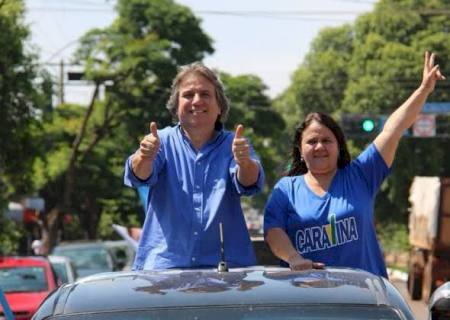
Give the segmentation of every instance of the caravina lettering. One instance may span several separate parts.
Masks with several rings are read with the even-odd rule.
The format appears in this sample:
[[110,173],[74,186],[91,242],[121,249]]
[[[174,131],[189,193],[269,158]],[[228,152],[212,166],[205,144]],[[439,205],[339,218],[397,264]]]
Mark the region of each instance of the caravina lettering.
[[321,250],[345,244],[359,239],[355,217],[351,217],[336,221],[334,213],[329,217],[330,223],[322,226],[316,226],[296,231],[296,237],[295,241],[298,252],[302,254]]

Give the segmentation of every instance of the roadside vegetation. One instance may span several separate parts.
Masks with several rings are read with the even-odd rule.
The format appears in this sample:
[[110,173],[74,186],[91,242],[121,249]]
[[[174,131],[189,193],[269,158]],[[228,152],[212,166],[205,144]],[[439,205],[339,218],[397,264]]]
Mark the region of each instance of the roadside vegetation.
[[[202,59],[214,52],[213,40],[201,27],[201,20],[188,8],[170,0],[117,0],[117,19],[107,28],[90,30],[81,40],[73,62],[84,66],[84,77],[95,87],[89,105],[52,104],[52,89],[56,82],[39,65],[37,52],[32,49],[28,28],[24,22],[24,5],[22,0],[2,0],[0,4],[0,45],[0,106],[0,207],[5,209],[9,201],[18,201],[25,196],[33,195],[45,198],[46,210],[39,216],[41,233],[51,248],[61,239],[113,237],[110,222],[136,226],[142,223],[144,214],[136,192],[122,185],[123,164],[126,158],[137,146],[150,121],[156,121],[161,128],[172,123],[172,118],[165,107],[172,78],[176,73],[177,66]],[[219,69],[231,103],[231,111],[227,127],[231,130],[238,122],[243,124],[264,164],[267,180],[265,193],[245,203],[261,211],[272,187],[287,166],[292,131],[308,112],[315,110],[331,113],[338,119],[345,113],[390,114],[420,83],[422,57],[425,50],[437,52],[443,75],[450,75],[450,23],[446,1],[404,0],[381,0],[372,12],[362,15],[353,23],[323,30],[313,42],[305,59],[293,73],[291,84],[280,96],[272,100],[266,93],[266,84],[256,75],[233,75]],[[409,185],[415,175],[450,176],[450,139],[405,137],[400,145],[390,178],[384,183],[376,201],[376,217],[378,234],[385,251],[408,252],[407,230]],[[11,223],[0,216],[0,246],[5,252],[18,252],[17,239],[24,236],[24,230],[11,227]],[[374,138],[349,135],[350,151],[354,157]],[[438,85],[430,100],[434,102],[450,101],[448,80]],[[295,41],[294,34],[289,41]]]

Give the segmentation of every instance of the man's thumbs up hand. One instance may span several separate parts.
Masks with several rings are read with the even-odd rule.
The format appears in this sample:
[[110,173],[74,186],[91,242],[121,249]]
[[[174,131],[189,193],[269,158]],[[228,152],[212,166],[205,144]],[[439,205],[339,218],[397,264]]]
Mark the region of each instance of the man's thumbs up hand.
[[151,122],[150,125],[150,134],[147,135],[141,140],[140,145],[139,152],[141,157],[151,159],[152,161],[155,159],[160,147],[160,142],[157,131],[157,126],[156,122]]
[[250,159],[250,148],[247,140],[244,136],[244,126],[240,124],[236,127],[235,136],[233,141],[232,148],[233,155],[235,160],[238,165],[242,165],[249,161]]
[[238,139],[242,138],[244,131],[244,126],[240,124],[236,127],[235,135],[235,139],[240,138]]
[[157,126],[156,122],[151,122],[150,125],[150,131],[153,136],[157,138],[158,138],[157,130]]

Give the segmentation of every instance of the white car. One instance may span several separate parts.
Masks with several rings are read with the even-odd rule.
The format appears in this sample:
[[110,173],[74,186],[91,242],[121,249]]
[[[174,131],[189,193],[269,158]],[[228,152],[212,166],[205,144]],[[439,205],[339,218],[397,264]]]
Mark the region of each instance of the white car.
[[78,277],[75,265],[70,258],[64,256],[50,255],[49,254],[48,258],[57,277],[60,284],[71,283],[75,281]]

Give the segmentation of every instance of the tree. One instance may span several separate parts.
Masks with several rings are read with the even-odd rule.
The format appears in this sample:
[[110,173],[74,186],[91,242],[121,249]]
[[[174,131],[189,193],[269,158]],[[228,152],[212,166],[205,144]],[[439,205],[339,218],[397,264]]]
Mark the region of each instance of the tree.
[[0,45],[2,49],[0,53],[0,178],[0,222],[2,233],[0,240],[0,245],[5,253],[16,251],[18,242],[10,240],[18,239],[20,235],[17,228],[11,228],[11,221],[6,221],[3,212],[9,200],[15,198],[19,198],[31,191],[31,184],[33,155],[36,148],[36,142],[34,136],[39,126],[39,119],[47,109],[49,102],[49,91],[45,92],[48,87],[48,77],[40,71],[36,64],[36,55],[27,48],[27,43],[30,32],[24,22],[24,5],[22,0],[2,0],[0,4]]
[[[279,113],[272,107],[272,103],[270,99],[264,92],[267,88],[260,78],[252,75],[244,75],[232,76],[223,72],[221,78],[224,84],[227,95],[231,102],[231,106],[228,120],[226,126],[233,131],[237,124],[243,124],[245,129],[245,136],[250,139],[256,151],[260,157],[263,165],[266,177],[266,187],[273,185],[279,174],[282,170],[281,166],[283,161],[283,157],[280,151],[278,140],[280,135],[285,128],[285,122]],[[253,206],[261,208],[264,206],[266,198],[271,188],[266,188],[262,194],[249,200],[253,203]]]
[[[374,11],[358,18],[354,24],[323,30],[315,40],[305,60],[295,72],[291,85],[276,102],[276,108],[284,113],[291,133],[296,122],[312,110],[325,111],[339,118],[342,113],[358,113],[389,114],[397,107],[420,85],[423,56],[425,49],[438,53],[440,67],[444,74],[450,74],[447,67],[450,60],[450,39],[447,31],[450,26],[450,22],[446,13],[448,1],[400,0],[382,0],[376,4]],[[408,189],[413,176],[417,174],[436,175],[449,172],[450,165],[443,150],[450,150],[450,139],[430,138],[425,142],[419,139],[405,138],[400,145],[393,170],[393,175],[383,186],[377,199],[376,216],[385,221],[395,221],[405,223],[408,216]],[[441,83],[429,99],[431,101],[449,101],[450,91]],[[364,139],[356,139],[351,143],[353,156],[358,154],[370,140]],[[292,121],[292,114],[297,117]]]
[[[102,213],[106,208],[121,215],[129,214],[130,204],[120,199],[130,199],[130,191],[122,187],[121,176],[125,158],[138,144],[138,138],[148,130],[148,124],[144,119],[154,120],[161,126],[171,123],[171,117],[164,105],[167,100],[170,86],[178,65],[202,59],[206,53],[212,53],[211,40],[200,28],[200,22],[187,7],[178,5],[170,0],[118,0],[116,7],[118,16],[111,26],[104,29],[95,29],[87,33],[82,39],[75,58],[77,62],[85,65],[85,78],[96,85],[88,107],[64,106],[54,116],[63,116],[66,127],[58,129],[60,140],[52,141],[51,151],[65,160],[58,164],[54,173],[44,176],[41,192],[52,202],[45,221],[50,248],[55,245],[63,214],[79,213],[83,225],[87,226],[87,238],[97,238],[97,227]],[[53,163],[52,158],[47,157],[41,160],[41,168],[46,168]],[[105,98],[101,101],[98,94],[101,87],[105,88]],[[57,124],[55,119],[48,122],[48,131]]]
[[350,25],[346,25],[336,28],[327,28],[321,31],[320,35],[313,41],[310,51],[305,58],[305,62],[295,71],[291,85],[288,88],[275,102],[275,108],[281,112],[287,124],[288,131],[292,132],[306,114],[312,111],[319,111],[332,113],[338,109],[343,98],[348,79],[347,67],[353,50],[352,42],[353,36],[353,31]]

